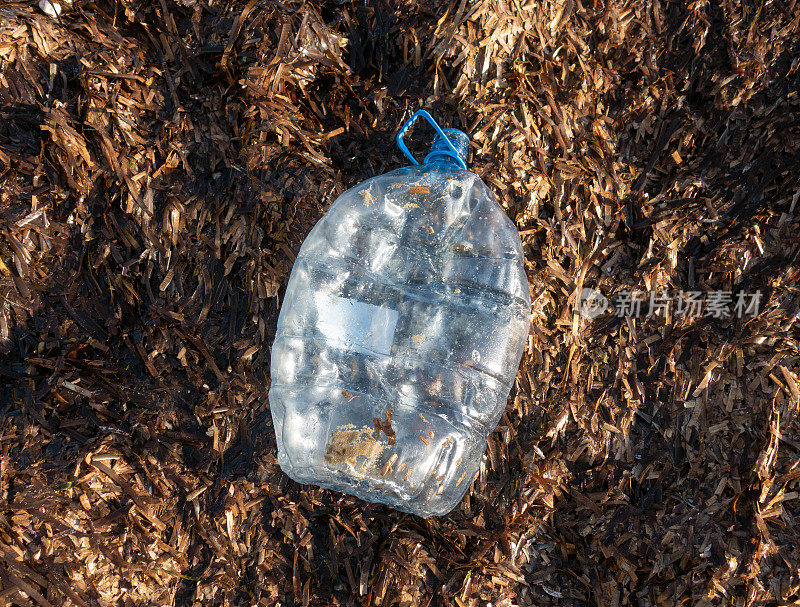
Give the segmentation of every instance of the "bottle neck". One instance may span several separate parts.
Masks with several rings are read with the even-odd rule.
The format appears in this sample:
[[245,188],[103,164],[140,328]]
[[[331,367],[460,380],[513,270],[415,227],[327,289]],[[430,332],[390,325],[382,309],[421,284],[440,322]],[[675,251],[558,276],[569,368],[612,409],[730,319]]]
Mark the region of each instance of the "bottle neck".
[[439,154],[435,155],[429,154],[425,159],[422,166],[428,166],[437,165],[449,169],[462,169],[462,165],[454,158],[450,155],[444,154]]
[[452,147],[445,142],[443,138],[437,134],[433,140],[430,153],[424,158],[424,164],[438,163],[457,168],[465,168],[469,149],[469,138],[465,133],[457,129],[444,129],[443,132],[446,136]]

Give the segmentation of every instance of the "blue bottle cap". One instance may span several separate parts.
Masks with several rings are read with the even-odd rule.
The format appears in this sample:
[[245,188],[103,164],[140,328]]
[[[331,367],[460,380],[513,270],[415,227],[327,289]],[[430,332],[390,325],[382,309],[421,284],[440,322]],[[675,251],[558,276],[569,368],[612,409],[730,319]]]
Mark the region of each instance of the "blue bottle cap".
[[466,168],[466,164],[469,148],[470,139],[463,131],[456,129],[449,128],[442,130],[443,134],[448,139],[447,143],[439,133],[436,134],[433,140],[430,153],[425,158],[423,162],[426,164],[445,158],[454,158],[462,168]]
[[431,151],[425,158],[424,162],[427,163],[446,158],[452,158],[460,168],[466,170],[466,162],[469,145],[469,138],[465,133],[457,129],[447,129],[443,130],[426,110],[418,110],[401,127],[396,137],[397,145],[414,166],[420,164],[407,147],[404,140],[404,135],[418,118],[422,117],[435,129],[436,135],[433,141]]

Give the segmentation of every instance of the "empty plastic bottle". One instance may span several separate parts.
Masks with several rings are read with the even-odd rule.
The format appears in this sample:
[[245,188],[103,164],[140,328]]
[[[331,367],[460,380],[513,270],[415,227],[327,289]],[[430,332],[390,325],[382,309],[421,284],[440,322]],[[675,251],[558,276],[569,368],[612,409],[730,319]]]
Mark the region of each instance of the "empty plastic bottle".
[[[442,131],[426,111],[418,111],[404,124],[397,137],[398,145],[414,164],[365,181],[341,195],[308,235],[294,264],[282,306],[271,356],[270,404],[277,438],[279,466],[294,480],[335,490],[423,516],[447,514],[461,499],[477,473],[488,436],[501,417],[526,342],[530,321],[530,297],[518,231],[480,178],[466,169],[469,137],[455,128]],[[420,166],[404,144],[403,135],[418,117],[424,117],[437,132],[430,152]]]

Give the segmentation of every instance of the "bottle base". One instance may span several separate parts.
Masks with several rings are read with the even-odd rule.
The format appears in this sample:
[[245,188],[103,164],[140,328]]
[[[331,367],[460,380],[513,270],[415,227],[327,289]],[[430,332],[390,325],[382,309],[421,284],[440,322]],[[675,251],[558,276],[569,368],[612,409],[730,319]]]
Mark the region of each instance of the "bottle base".
[[279,460],[279,464],[282,470],[295,482],[306,485],[312,485],[328,490],[346,494],[367,502],[387,506],[404,513],[413,514],[424,518],[447,515],[456,507],[463,497],[472,482],[466,483],[462,492],[456,496],[451,495],[447,503],[438,503],[433,507],[429,504],[415,502],[413,497],[409,498],[400,494],[385,490],[377,490],[367,479],[361,479],[340,470],[331,470],[337,474],[323,480],[319,478],[318,471],[312,468],[292,468]]

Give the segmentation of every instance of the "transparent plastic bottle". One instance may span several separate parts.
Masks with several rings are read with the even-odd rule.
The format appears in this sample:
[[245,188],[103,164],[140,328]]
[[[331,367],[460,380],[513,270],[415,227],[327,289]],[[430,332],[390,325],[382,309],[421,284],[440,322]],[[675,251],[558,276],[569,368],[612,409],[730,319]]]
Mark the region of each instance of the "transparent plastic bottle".
[[282,306],[271,356],[270,406],[276,432],[280,467],[294,480],[335,490],[423,516],[447,514],[461,499],[477,473],[488,436],[500,419],[527,340],[530,320],[530,297],[519,233],[480,178],[465,169],[469,138],[458,129],[441,130],[427,112],[419,111],[398,132],[398,143],[412,162],[417,163],[403,142],[403,135],[417,117],[425,117],[438,132],[423,165],[405,167],[365,181],[341,195],[308,235],[294,264]]

